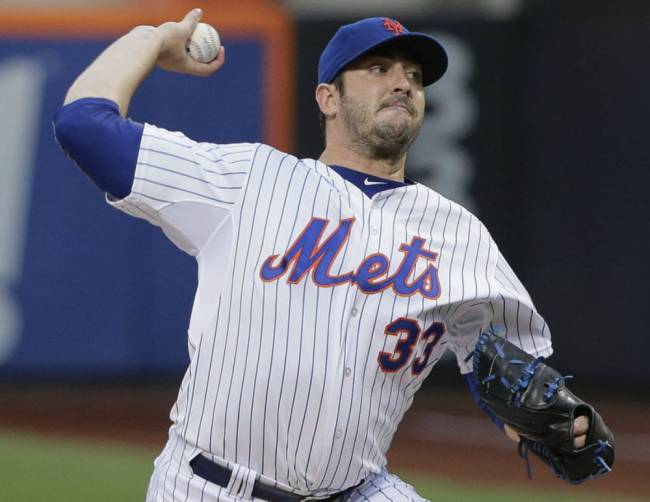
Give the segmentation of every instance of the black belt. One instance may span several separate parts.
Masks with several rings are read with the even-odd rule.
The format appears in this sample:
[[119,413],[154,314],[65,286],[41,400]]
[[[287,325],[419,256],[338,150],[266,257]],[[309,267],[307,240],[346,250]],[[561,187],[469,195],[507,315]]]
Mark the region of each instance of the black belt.
[[[220,465],[211,461],[202,455],[198,455],[190,461],[190,466],[194,474],[206,480],[223,487],[227,487],[229,483],[232,473],[231,469]],[[256,480],[253,487],[252,496],[258,498],[271,502],[299,502],[306,499],[310,501],[310,498],[286,491],[280,488],[264,484]],[[318,500],[323,501],[334,501],[355,489],[358,485],[334,494]]]

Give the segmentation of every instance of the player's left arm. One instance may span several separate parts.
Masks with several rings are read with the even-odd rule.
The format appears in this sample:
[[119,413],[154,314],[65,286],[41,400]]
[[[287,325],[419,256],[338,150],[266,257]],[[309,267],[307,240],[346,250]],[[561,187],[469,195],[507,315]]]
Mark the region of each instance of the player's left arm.
[[531,472],[527,457],[527,452],[532,452],[551,468],[558,477],[574,485],[610,472],[614,461],[615,438],[603,419],[593,406],[571,392],[564,383],[568,378],[547,364],[542,357],[533,357],[494,332],[488,331],[480,335],[473,354],[468,358],[472,363],[474,377],[478,385],[480,399],[488,410],[508,425],[507,433],[519,443],[519,453],[527,462],[529,478]]
[[[535,358],[545,358],[552,354],[549,327],[537,311],[528,293],[501,254],[497,252],[497,258],[493,264],[490,288],[490,294],[460,307],[456,317],[450,324],[451,346],[456,354],[462,372],[476,402],[510,439],[521,444],[532,444],[527,438],[522,436],[522,431],[510,425],[513,421],[511,416],[496,413],[494,408],[488,405],[481,396],[479,390],[485,383],[477,379],[473,366],[472,356],[476,350],[476,343],[482,333],[489,332],[496,332],[505,340]],[[562,447],[573,452],[583,451],[594,434],[594,428],[601,430],[602,421],[595,412],[588,414],[577,414],[566,418],[566,441]],[[542,459],[555,469],[556,467],[553,463],[556,459],[546,447]],[[598,423],[591,422],[589,416],[594,416]],[[548,430],[547,435],[553,435],[554,431]]]
[[[463,375],[466,383],[468,386],[474,400],[478,407],[487,415],[489,419],[493,421],[497,427],[503,431],[508,438],[517,443],[521,441],[521,436],[514,428],[507,424],[487,406],[480,396],[479,385],[473,373],[468,373]],[[572,432],[573,440],[573,447],[577,449],[585,446],[590,423],[587,416],[579,416],[573,422],[573,428]]]

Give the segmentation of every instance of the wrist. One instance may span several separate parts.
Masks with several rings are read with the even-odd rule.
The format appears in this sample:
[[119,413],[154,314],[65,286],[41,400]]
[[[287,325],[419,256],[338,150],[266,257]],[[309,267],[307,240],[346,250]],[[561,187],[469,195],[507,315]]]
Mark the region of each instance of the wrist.
[[133,37],[152,45],[159,52],[162,46],[163,42],[163,37],[158,27],[151,26],[147,25],[142,25],[134,27],[129,34],[130,37]]

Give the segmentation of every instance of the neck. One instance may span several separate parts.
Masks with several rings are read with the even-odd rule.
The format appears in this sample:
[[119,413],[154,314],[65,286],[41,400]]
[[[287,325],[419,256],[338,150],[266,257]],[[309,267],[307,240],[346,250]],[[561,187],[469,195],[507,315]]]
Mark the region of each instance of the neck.
[[401,182],[405,181],[404,180],[406,155],[395,161],[386,159],[372,159],[367,156],[348,148],[337,145],[328,144],[318,159],[322,162],[329,165],[339,165],[368,174]]

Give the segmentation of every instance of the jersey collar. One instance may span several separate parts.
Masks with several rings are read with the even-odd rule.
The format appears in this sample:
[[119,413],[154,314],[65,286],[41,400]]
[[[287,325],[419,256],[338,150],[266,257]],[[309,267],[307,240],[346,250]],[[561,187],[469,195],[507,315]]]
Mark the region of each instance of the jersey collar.
[[400,182],[383,178],[368,174],[338,165],[329,165],[328,167],[332,169],[343,178],[347,181],[358,187],[367,197],[371,198],[375,195],[380,192],[414,184],[412,180],[405,178],[405,182]]

